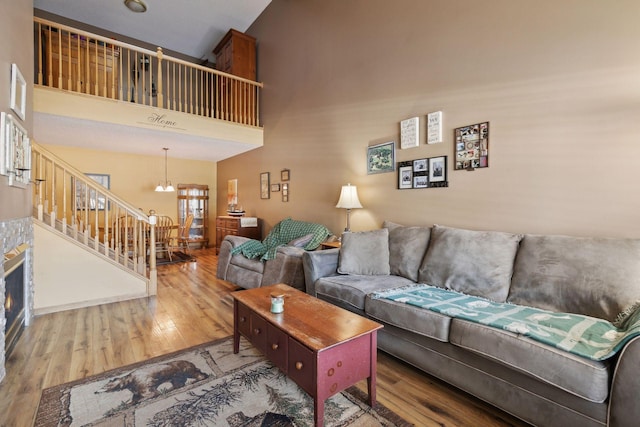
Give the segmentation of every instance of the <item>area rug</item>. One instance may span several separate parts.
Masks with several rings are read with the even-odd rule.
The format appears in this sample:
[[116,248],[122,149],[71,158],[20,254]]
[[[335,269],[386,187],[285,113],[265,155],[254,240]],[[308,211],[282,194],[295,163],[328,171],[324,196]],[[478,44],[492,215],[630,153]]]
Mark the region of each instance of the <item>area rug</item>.
[[[266,426],[313,426],[313,399],[261,355],[248,341],[241,339],[240,353],[233,355],[232,338],[227,338],[212,342],[77,381],[45,389],[42,393],[34,427],[51,426],[151,427],[222,426],[242,427]],[[372,409],[366,403],[366,394],[353,387],[325,401],[325,426],[375,427],[410,426],[406,421],[379,403]]]
[[156,265],[164,265],[180,263],[187,262],[195,262],[197,258],[193,256],[180,251],[177,251],[172,253],[171,259],[167,258],[156,258]]

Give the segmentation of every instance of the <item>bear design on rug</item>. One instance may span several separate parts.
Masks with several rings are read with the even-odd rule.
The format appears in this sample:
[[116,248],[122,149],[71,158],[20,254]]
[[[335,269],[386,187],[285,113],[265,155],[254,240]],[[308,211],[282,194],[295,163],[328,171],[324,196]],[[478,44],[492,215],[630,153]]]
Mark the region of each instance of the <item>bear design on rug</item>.
[[168,389],[160,390],[157,388],[163,384],[171,383],[172,390],[183,387],[190,378],[195,382],[208,378],[208,375],[199,370],[193,363],[183,360],[179,360],[170,362],[150,365],[132,371],[126,375],[109,380],[103,387],[95,392],[96,394],[101,393],[129,390],[132,394],[130,405],[135,405],[143,399],[149,399],[157,396]]

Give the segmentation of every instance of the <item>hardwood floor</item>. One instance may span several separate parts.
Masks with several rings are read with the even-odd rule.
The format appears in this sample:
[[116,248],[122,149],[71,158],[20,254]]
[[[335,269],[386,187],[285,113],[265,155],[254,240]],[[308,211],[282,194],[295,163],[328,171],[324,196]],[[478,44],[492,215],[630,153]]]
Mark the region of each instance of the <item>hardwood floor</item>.
[[[233,329],[232,300],[230,294],[236,287],[215,277],[216,258],[214,249],[194,251],[198,262],[158,266],[158,296],[154,297],[44,315],[35,318],[31,326],[26,329],[6,363],[7,376],[0,385],[0,426],[32,426],[41,392],[48,387],[79,379],[115,368],[230,335]],[[417,426],[525,426],[527,425],[379,351],[378,368],[378,401],[395,411]],[[366,391],[366,382],[362,381],[357,386]]]

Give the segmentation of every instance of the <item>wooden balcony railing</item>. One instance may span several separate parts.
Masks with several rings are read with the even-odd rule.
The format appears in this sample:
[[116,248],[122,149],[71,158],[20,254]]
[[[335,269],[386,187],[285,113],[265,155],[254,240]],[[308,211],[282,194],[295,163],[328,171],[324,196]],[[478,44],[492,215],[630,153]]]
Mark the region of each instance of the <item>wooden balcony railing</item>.
[[165,55],[159,46],[156,52],[76,29],[34,16],[35,85],[47,87],[172,110],[241,124],[259,127],[259,95],[262,84]]
[[157,284],[155,233],[155,223],[154,218],[116,196],[106,188],[38,144],[32,143],[32,154],[31,174],[33,181],[33,196],[34,216],[39,220],[51,226],[80,243],[108,258],[122,267],[144,277],[147,281],[148,295],[156,294]]

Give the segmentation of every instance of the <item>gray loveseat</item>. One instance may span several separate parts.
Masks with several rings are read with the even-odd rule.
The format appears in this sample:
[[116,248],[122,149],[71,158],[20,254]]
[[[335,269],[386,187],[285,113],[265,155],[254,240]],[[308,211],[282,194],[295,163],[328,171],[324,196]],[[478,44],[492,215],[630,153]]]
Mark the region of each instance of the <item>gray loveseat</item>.
[[[536,318],[563,318],[575,313],[602,319],[622,327],[638,317],[636,309],[640,300],[640,240],[568,237],[476,231],[437,226],[429,227],[406,227],[386,222],[381,230],[344,234],[342,248],[303,254],[303,261],[307,293],[385,324],[379,334],[379,348],[533,425],[546,426],[640,426],[640,337],[630,338],[615,355],[604,360],[595,360],[560,349],[576,345],[569,339],[559,348],[533,339],[523,334],[454,316],[409,304],[403,299],[388,299],[383,296],[417,288],[419,283],[434,285],[437,291],[455,293],[455,299],[477,296],[482,303],[516,304],[518,309],[544,309],[552,314],[535,314]],[[584,333],[583,321],[573,329]]]

